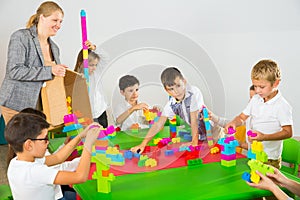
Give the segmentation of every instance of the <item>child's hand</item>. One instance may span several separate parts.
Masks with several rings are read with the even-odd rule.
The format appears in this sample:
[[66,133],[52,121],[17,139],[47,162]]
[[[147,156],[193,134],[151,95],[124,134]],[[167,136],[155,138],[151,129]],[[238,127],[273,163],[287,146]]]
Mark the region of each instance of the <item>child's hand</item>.
[[236,125],[235,124],[230,122],[231,123],[226,124],[224,128],[225,129],[225,133],[228,134],[228,128],[232,127],[231,128],[235,130],[236,130]]
[[84,42],[86,43],[85,44],[88,48],[89,49],[93,51],[96,50],[96,45],[95,45],[88,40]]
[[92,152],[92,147],[95,142],[97,139],[101,130],[104,129],[100,125],[96,123],[93,123],[85,129],[86,131],[86,136],[84,144],[84,148],[85,148],[90,152]]
[[102,131],[103,127],[97,123],[95,122],[92,123],[88,126],[80,133],[79,132],[79,136],[81,139],[86,137],[89,130],[93,128],[101,128]]
[[254,136],[248,136],[248,141],[252,143],[254,140],[259,141],[264,141],[265,139],[264,138],[265,134],[262,133],[257,131],[251,131],[257,135],[253,137]]
[[143,110],[141,109],[146,110],[147,110],[149,106],[145,103],[140,103],[134,106],[134,110]]
[[135,153],[140,153],[140,154],[144,151],[145,147],[143,144],[141,144],[137,146],[131,148],[130,150]]

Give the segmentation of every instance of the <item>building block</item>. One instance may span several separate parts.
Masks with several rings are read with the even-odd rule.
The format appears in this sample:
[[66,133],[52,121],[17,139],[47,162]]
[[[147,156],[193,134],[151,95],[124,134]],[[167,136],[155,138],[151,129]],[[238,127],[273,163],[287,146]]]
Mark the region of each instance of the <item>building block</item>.
[[188,166],[199,166],[199,165],[203,164],[203,160],[201,159],[190,159],[192,160],[188,160],[187,163]]
[[221,165],[224,166],[229,167],[236,166],[236,160],[227,161],[225,160],[221,160]]

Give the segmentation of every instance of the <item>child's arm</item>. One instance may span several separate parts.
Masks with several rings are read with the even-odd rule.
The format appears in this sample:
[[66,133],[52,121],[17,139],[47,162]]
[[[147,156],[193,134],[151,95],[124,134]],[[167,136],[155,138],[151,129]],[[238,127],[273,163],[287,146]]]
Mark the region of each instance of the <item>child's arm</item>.
[[278,132],[271,134],[265,134],[258,131],[253,130],[253,132],[257,134],[255,137],[248,137],[249,141],[252,142],[253,140],[262,141],[280,140],[286,139],[292,137],[293,134],[292,127],[291,125],[285,125],[287,126],[282,126],[282,130]]
[[59,164],[65,161],[71,154],[77,146],[79,142],[80,142],[83,137],[84,139],[91,126],[98,125],[97,123],[92,123],[92,124],[85,128],[85,130],[83,131],[70,141],[57,152],[57,153],[49,155],[44,158],[46,158],[45,163],[47,166],[51,166]]
[[191,118],[191,122],[190,127],[191,125],[192,142],[191,145],[196,146],[198,145],[198,140],[199,136],[198,129],[198,115],[199,111],[195,111],[190,113]]
[[133,106],[125,111],[120,115],[116,118],[116,123],[118,124],[122,124],[134,111],[144,109],[148,109],[148,105],[145,103],[141,103],[137,104]]
[[63,185],[80,183],[84,182],[88,179],[88,175],[90,170],[90,163],[91,157],[92,147],[95,141],[96,141],[100,131],[101,131],[101,126],[97,126],[99,127],[92,127],[89,129],[85,140],[84,147],[80,160],[79,164],[75,172],[61,171],[58,172],[55,178],[54,183],[54,184],[58,184]]
[[248,116],[243,113],[241,113],[241,114],[237,116],[231,121],[227,124],[226,124],[224,128],[225,128],[225,132],[227,133],[229,127],[233,127],[231,128],[236,129],[236,127],[243,125],[246,120],[247,120]]
[[165,122],[166,122],[167,118],[166,116],[161,116],[157,122],[155,122],[149,130],[146,136],[140,145],[131,148],[132,153],[133,152],[142,153],[144,149],[150,140],[160,131],[162,126],[164,126]]

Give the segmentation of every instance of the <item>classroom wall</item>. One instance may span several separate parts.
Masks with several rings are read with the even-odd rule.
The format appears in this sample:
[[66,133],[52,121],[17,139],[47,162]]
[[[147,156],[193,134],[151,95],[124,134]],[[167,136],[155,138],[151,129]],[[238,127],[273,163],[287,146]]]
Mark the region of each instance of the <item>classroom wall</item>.
[[[75,64],[77,54],[81,46],[80,10],[84,9],[87,15],[88,39],[95,43],[107,53],[108,59],[101,75],[105,94],[111,108],[121,99],[118,89],[118,79],[125,74],[132,74],[137,76],[141,83],[140,95],[142,100],[152,105],[164,105],[168,98],[160,83],[160,73],[167,65],[178,66],[190,83],[199,87],[203,93],[207,106],[219,115],[231,118],[240,113],[246,105],[249,97],[248,90],[251,84],[250,73],[252,66],[261,59],[269,58],[275,60],[282,69],[282,81],[280,85],[280,91],[293,107],[294,133],[299,136],[300,120],[300,108],[298,82],[300,61],[299,57],[300,47],[300,0],[263,0],[228,0],[224,1],[212,0],[192,0],[188,1],[158,0],[147,1],[143,0],[133,0],[129,1],[119,0],[92,0],[86,1],[76,0],[68,1],[58,0],[57,3],[64,9],[65,15],[62,28],[53,39],[60,46],[61,54],[61,61],[72,69]],[[0,82],[2,82],[5,71],[7,48],[10,35],[13,31],[23,27],[42,1],[20,0],[1,0],[0,15],[2,28],[0,34],[0,70]]]

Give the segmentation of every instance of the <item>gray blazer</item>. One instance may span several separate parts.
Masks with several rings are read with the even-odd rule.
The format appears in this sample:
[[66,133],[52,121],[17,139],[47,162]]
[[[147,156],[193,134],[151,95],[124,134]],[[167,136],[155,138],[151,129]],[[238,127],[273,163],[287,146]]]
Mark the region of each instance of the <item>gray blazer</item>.
[[[44,66],[44,60],[37,34],[36,26],[33,26],[28,29],[22,29],[14,32],[11,36],[8,48],[7,64],[5,76],[0,89],[0,105],[1,105],[14,110],[19,111],[27,107],[36,108],[42,86],[44,81],[49,80],[53,78],[50,66]],[[59,47],[49,38],[50,47],[56,64],[60,64],[59,55]]]

